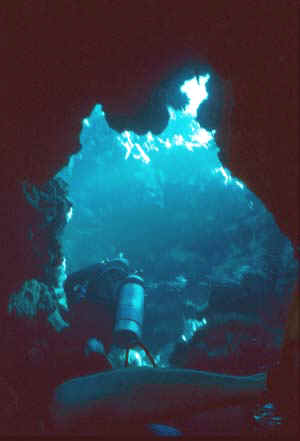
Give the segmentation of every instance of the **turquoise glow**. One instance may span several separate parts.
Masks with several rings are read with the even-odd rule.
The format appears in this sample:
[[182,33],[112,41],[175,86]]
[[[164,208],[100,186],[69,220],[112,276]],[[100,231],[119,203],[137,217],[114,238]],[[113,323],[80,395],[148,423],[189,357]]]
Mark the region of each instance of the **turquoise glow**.
[[[205,157],[202,155],[204,161],[203,165],[206,169],[208,174],[218,175],[218,178],[223,180],[224,185],[235,185],[244,191],[244,184],[237,180],[232,178],[229,170],[223,168],[218,156],[218,148],[214,140],[215,131],[210,132],[201,127],[195,119],[197,115],[197,109],[208,96],[206,88],[206,84],[209,79],[208,75],[193,78],[184,82],[180,88],[181,91],[187,95],[189,103],[184,110],[178,110],[168,107],[169,117],[169,123],[165,130],[159,135],[153,135],[150,131],[144,135],[137,135],[136,133],[126,130],[119,134],[113,131],[112,132],[117,144],[124,150],[124,160],[136,160],[150,168],[155,166],[152,161],[160,155],[157,153],[162,152],[162,156],[169,155],[170,163],[175,160],[181,161],[181,151],[195,152],[201,150],[205,150],[209,153]],[[112,130],[108,127],[101,105],[97,104],[90,116],[83,119],[81,136],[83,140],[90,137],[92,144],[97,144],[101,142],[102,136],[96,140],[94,136],[98,136],[98,131],[95,131],[96,123],[98,127],[102,126],[105,131]],[[70,160],[70,169],[72,165]]]
[[196,76],[182,85],[181,90],[189,97],[189,102],[184,111],[176,111],[169,107],[168,108],[170,118],[167,129],[159,136],[154,137],[150,132],[145,135],[139,136],[132,132],[124,131],[117,139],[120,144],[125,148],[125,158],[127,160],[131,156],[147,164],[151,163],[151,151],[157,151],[163,148],[170,149],[175,146],[181,146],[191,151],[196,148],[203,148],[208,149],[210,144],[213,140],[214,132],[209,132],[202,128],[194,119],[197,113],[197,110],[201,102],[206,99],[208,95],[206,90],[205,85],[209,78],[209,74],[196,80]]
[[199,77],[199,79],[195,77],[190,80],[184,82],[184,83],[180,89],[183,92],[187,95],[189,99],[189,103],[184,112],[191,115],[193,117],[197,117],[197,110],[202,101],[204,101],[208,96],[205,86],[209,78],[209,75]]

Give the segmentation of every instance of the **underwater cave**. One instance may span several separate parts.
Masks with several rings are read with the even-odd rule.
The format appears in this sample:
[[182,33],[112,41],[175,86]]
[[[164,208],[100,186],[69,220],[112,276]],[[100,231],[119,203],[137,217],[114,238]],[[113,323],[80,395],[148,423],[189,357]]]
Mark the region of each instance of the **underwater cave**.
[[[298,106],[297,13],[295,0],[262,1],[255,9],[250,1],[232,9],[230,2],[209,1],[198,14],[199,4],[178,7],[174,2],[135,2],[136,9],[129,10],[127,2],[78,2],[6,2],[0,16],[3,39],[1,98],[2,107],[0,196],[1,272],[0,329],[2,354],[0,372],[0,435],[81,435],[145,437],[191,435],[196,437],[254,435],[294,435],[299,429],[299,281],[299,153]],[[93,414],[87,403],[103,403],[103,412]]]
[[[146,292],[143,339],[152,350],[159,366],[179,366],[214,369],[221,364],[224,371],[246,373],[243,369],[248,365],[249,372],[268,367],[275,360],[282,342],[286,314],[298,268],[290,241],[280,231],[272,215],[255,194],[223,167],[218,156],[219,149],[214,138],[214,130],[204,130],[196,119],[197,115],[208,96],[206,85],[211,77],[207,74],[175,82],[177,95],[168,109],[169,123],[161,133],[125,130],[118,132],[111,128],[101,105],[97,104],[82,122],[80,137],[81,151],[70,158],[69,164],[57,175],[68,183],[69,198],[72,204],[68,214],[68,223],[62,237],[67,275],[98,262],[122,256],[129,260],[131,268],[144,276]],[[194,357],[187,348],[206,326],[222,330],[228,335],[210,347],[194,349]],[[232,344],[243,349],[244,360],[225,363],[225,355],[229,352],[229,339],[235,340]],[[146,366],[149,362],[143,351],[131,351],[132,362]],[[209,355],[211,351],[216,351],[215,358]]]

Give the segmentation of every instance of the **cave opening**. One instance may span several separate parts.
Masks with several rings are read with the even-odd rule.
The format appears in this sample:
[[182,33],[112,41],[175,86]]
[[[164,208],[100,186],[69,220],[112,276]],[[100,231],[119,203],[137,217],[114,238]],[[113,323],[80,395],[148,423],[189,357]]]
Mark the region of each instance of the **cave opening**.
[[[184,435],[192,432],[197,437],[238,433],[291,435],[298,431],[299,335],[299,264],[293,259],[293,249],[299,261],[298,146],[298,21],[295,1],[263,1],[253,9],[253,2],[242,2],[240,8],[214,1],[192,6],[140,1],[129,11],[127,2],[71,2],[28,2],[6,2],[2,22],[2,101],[1,246],[2,251],[1,342],[2,352],[0,382],[2,401],[0,416],[2,434],[59,434],[48,411],[55,391],[69,379],[79,379],[85,392],[85,380],[112,364],[114,376],[124,363],[123,355],[106,351],[105,310],[84,298],[76,310],[66,303],[66,284],[73,273],[103,259],[123,255],[145,280],[145,309],[142,338],[158,366],[163,368],[167,381],[176,367],[204,371],[246,376],[266,372],[267,385],[262,400],[237,401],[240,413],[231,408],[201,412],[190,420],[195,394],[181,414],[172,418]],[[135,424],[119,425],[119,416],[103,425],[102,415],[92,418],[78,415],[81,393],[74,388],[68,398],[74,397],[74,425],[69,432],[86,435],[119,432],[136,437],[141,433]],[[188,116],[187,94],[180,90],[187,78],[197,86],[208,71],[206,99]],[[133,371],[121,369],[125,374],[116,393],[116,411],[129,410],[124,381]],[[172,389],[170,412],[182,403],[184,373]],[[142,350],[131,351],[130,365],[149,365]],[[161,394],[154,405],[168,407],[168,393]],[[141,410],[150,408],[145,394],[138,395]],[[148,422],[161,423],[154,415]],[[56,176],[69,159],[70,165]],[[298,275],[298,286],[291,292]]]
[[[143,275],[146,285],[146,295],[144,337],[146,344],[153,349],[156,361],[167,367],[171,359],[174,365],[181,366],[189,344],[197,345],[197,337],[210,323],[227,328],[227,336],[217,342],[206,343],[217,347],[218,357],[231,346],[228,342],[232,337],[230,327],[235,335],[240,334],[238,345],[244,340],[258,341],[255,332],[261,324],[270,331],[268,343],[279,351],[291,289],[296,278],[297,266],[290,241],[280,232],[272,215],[244,183],[234,177],[223,166],[218,157],[219,150],[214,138],[215,130],[207,131],[197,122],[197,112],[202,102],[209,98],[206,88],[210,75],[191,77],[180,85],[181,106],[167,106],[169,121],[167,128],[159,134],[149,131],[140,133],[127,130],[116,131],[111,128],[101,105],[97,104],[89,115],[84,118],[80,135],[81,151],[71,157],[68,165],[59,174],[68,184],[72,208],[69,213],[69,222],[62,237],[67,275],[100,261],[118,256],[125,256],[133,267]],[[145,364],[144,354],[136,351],[136,364]],[[243,331],[238,330],[241,322],[244,326]]]

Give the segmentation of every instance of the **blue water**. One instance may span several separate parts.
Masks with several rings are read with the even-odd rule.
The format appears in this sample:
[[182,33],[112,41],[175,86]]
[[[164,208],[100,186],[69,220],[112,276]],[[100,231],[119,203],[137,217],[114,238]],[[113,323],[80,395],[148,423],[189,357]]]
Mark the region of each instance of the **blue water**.
[[[83,120],[80,140],[82,148],[79,154],[73,156],[68,165],[60,174],[68,183],[73,208],[63,239],[68,274],[105,259],[122,256],[128,259],[132,268],[144,277],[146,294],[143,339],[153,354],[158,365],[188,367],[240,374],[248,374],[267,369],[277,359],[282,339],[287,307],[298,271],[290,242],[279,230],[272,215],[246,185],[224,169],[218,157],[219,149],[214,140],[214,131],[206,132],[195,120],[198,106],[207,98],[206,85],[209,75],[183,84],[180,92],[188,94],[189,105],[182,111],[169,108],[169,125],[163,133],[138,135],[128,131],[117,133],[110,128],[100,104]],[[161,436],[173,436],[177,429],[153,424],[150,429]],[[130,362],[134,365],[148,364],[144,352],[132,351]]]

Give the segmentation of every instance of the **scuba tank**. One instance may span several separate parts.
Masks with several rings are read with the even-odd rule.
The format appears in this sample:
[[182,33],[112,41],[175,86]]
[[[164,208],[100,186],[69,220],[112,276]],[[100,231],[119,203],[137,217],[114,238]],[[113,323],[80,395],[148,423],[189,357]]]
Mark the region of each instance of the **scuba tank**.
[[129,267],[127,262],[122,259],[114,259],[105,263],[102,269],[89,285],[87,293],[87,299],[93,296],[95,304],[97,301],[97,296],[103,302],[106,294],[110,300],[114,304],[115,324],[113,334],[113,343],[120,348],[126,349],[135,346],[141,342],[142,331],[144,311],[144,282],[142,278],[136,274],[129,274]]
[[[68,302],[71,307],[71,315],[73,310],[75,314],[74,321],[83,319],[81,313],[83,304],[89,305],[90,311],[86,316],[87,328],[89,325],[89,319],[93,323],[95,335],[97,330],[97,311],[99,306],[104,313],[104,317],[111,317],[112,322],[111,335],[111,343],[125,350],[141,344],[142,331],[144,314],[144,282],[142,278],[136,274],[131,274],[127,260],[122,258],[118,258],[110,260],[101,262],[90,266],[69,276],[65,284],[65,288],[68,298]],[[99,329],[104,326],[103,319],[99,318]],[[107,351],[110,344],[107,340],[108,345],[104,344]]]
[[[142,332],[144,309],[144,288],[143,279],[136,274],[130,274],[129,266],[126,259],[118,258],[102,262],[88,267],[69,276],[65,284],[65,288],[71,310],[75,310],[80,321],[80,311],[82,308],[82,302],[91,306],[90,318],[94,323],[98,304],[113,320],[112,337],[113,343],[121,348],[126,348],[133,347],[136,343],[140,342]],[[101,322],[99,326],[101,329]]]
[[114,332],[113,340],[115,344],[121,348],[128,349],[141,343],[144,309],[144,283],[142,278],[135,274],[129,274],[119,288],[118,300],[116,312]]
[[[104,331],[107,327],[104,319],[106,316],[112,320],[110,333],[111,339],[102,340],[107,352],[111,343],[126,351],[125,367],[128,363],[129,350],[137,346],[142,348],[154,367],[156,366],[154,359],[142,342],[142,332],[144,313],[144,282],[142,278],[135,273],[130,275],[128,261],[122,258],[119,258],[108,261],[103,261],[99,264],[93,265],[70,276],[65,284],[70,299],[70,303],[77,309],[79,320],[82,321],[81,307],[82,303],[89,305],[90,311],[86,316],[87,328],[91,330],[91,321],[94,325],[94,337],[98,335],[98,327]],[[104,316],[97,318],[99,312],[97,305],[104,311]],[[105,336],[100,334],[100,340]]]

